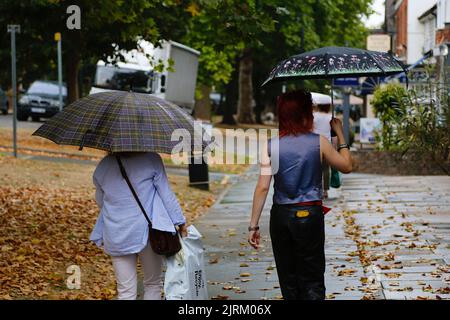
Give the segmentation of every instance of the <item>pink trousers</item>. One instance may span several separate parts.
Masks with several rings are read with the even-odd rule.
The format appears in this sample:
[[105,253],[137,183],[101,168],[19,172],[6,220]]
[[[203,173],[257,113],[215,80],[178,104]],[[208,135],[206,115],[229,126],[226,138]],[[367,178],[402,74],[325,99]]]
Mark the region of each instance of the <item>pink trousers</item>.
[[129,255],[112,257],[112,261],[115,272],[118,295],[118,300],[135,300],[137,296],[137,262],[138,256],[145,276],[143,280],[144,294],[143,300],[161,300],[162,282],[162,274],[163,256],[155,254],[149,245],[138,254],[133,254]]

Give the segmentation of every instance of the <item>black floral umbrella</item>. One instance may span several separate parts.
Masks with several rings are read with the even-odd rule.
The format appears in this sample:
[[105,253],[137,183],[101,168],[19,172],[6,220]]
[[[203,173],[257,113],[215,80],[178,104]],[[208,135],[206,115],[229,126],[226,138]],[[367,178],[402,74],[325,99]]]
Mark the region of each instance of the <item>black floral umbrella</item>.
[[[326,79],[364,76],[368,77],[373,76],[386,76],[406,72],[405,66],[389,53],[365,50],[355,48],[330,46],[317,49],[293,56],[280,62],[273,68],[268,77],[261,86],[274,82],[302,79]],[[332,114],[334,118],[334,111],[333,94],[331,91],[332,105]]]
[[269,76],[262,85],[263,86],[271,82],[302,79],[337,78],[361,76],[386,76],[406,72],[403,64],[397,60],[389,53],[379,52],[347,47],[335,47],[324,47],[293,56],[277,64],[270,73]]

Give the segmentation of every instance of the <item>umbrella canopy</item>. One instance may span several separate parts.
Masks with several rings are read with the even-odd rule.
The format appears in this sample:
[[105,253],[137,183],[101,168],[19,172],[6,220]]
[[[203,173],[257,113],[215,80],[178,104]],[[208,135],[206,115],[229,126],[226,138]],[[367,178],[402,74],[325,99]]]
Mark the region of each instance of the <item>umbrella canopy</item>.
[[290,57],[279,63],[270,73],[263,85],[273,81],[281,81],[297,79],[332,78],[355,76],[365,76],[390,75],[400,73],[405,71],[403,65],[391,55],[387,53],[344,47],[324,47]]
[[[172,132],[176,129],[187,129],[191,137],[194,139],[194,119],[176,105],[164,100],[147,94],[119,91],[110,91],[90,95],[71,104],[40,127],[33,135],[40,136],[51,140],[58,144],[81,146],[80,149],[84,146],[112,152],[150,152],[171,153],[174,146],[179,144],[179,141],[171,141]],[[186,143],[191,144],[190,138]],[[200,127],[200,135],[203,131]]]
[[312,98],[313,104],[318,105],[320,105],[331,104],[332,102],[331,96],[320,93],[315,92],[311,92],[311,96]]

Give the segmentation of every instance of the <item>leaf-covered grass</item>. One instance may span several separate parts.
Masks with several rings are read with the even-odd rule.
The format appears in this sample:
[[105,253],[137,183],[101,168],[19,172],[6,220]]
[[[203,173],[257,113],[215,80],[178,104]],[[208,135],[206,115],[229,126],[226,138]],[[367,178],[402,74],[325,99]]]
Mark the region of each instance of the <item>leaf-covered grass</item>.
[[[1,156],[0,162],[0,299],[112,299],[115,295],[115,280],[110,258],[88,240],[98,214],[98,209],[94,200],[94,188],[91,181],[95,166],[17,159],[7,156]],[[190,223],[212,205],[221,186],[213,183],[210,192],[189,188],[187,177],[169,176],[171,185],[179,200],[187,219]],[[81,290],[69,290],[66,285],[67,278],[66,269],[71,265],[78,265],[81,269]]]

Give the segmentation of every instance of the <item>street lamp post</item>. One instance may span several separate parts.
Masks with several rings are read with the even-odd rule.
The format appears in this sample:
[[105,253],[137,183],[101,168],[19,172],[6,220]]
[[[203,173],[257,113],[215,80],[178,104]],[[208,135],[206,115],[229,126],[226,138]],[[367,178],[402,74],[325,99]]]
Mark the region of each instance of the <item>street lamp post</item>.
[[55,33],[55,41],[57,41],[57,46],[58,66],[58,77],[59,95],[59,110],[62,111],[63,107],[62,88],[62,51],[61,38],[61,34],[62,33],[59,32]]
[[11,67],[12,89],[12,93],[13,115],[13,153],[14,157],[17,157],[17,96],[16,61],[16,33],[20,33],[20,25],[8,25],[7,30],[11,35]]

